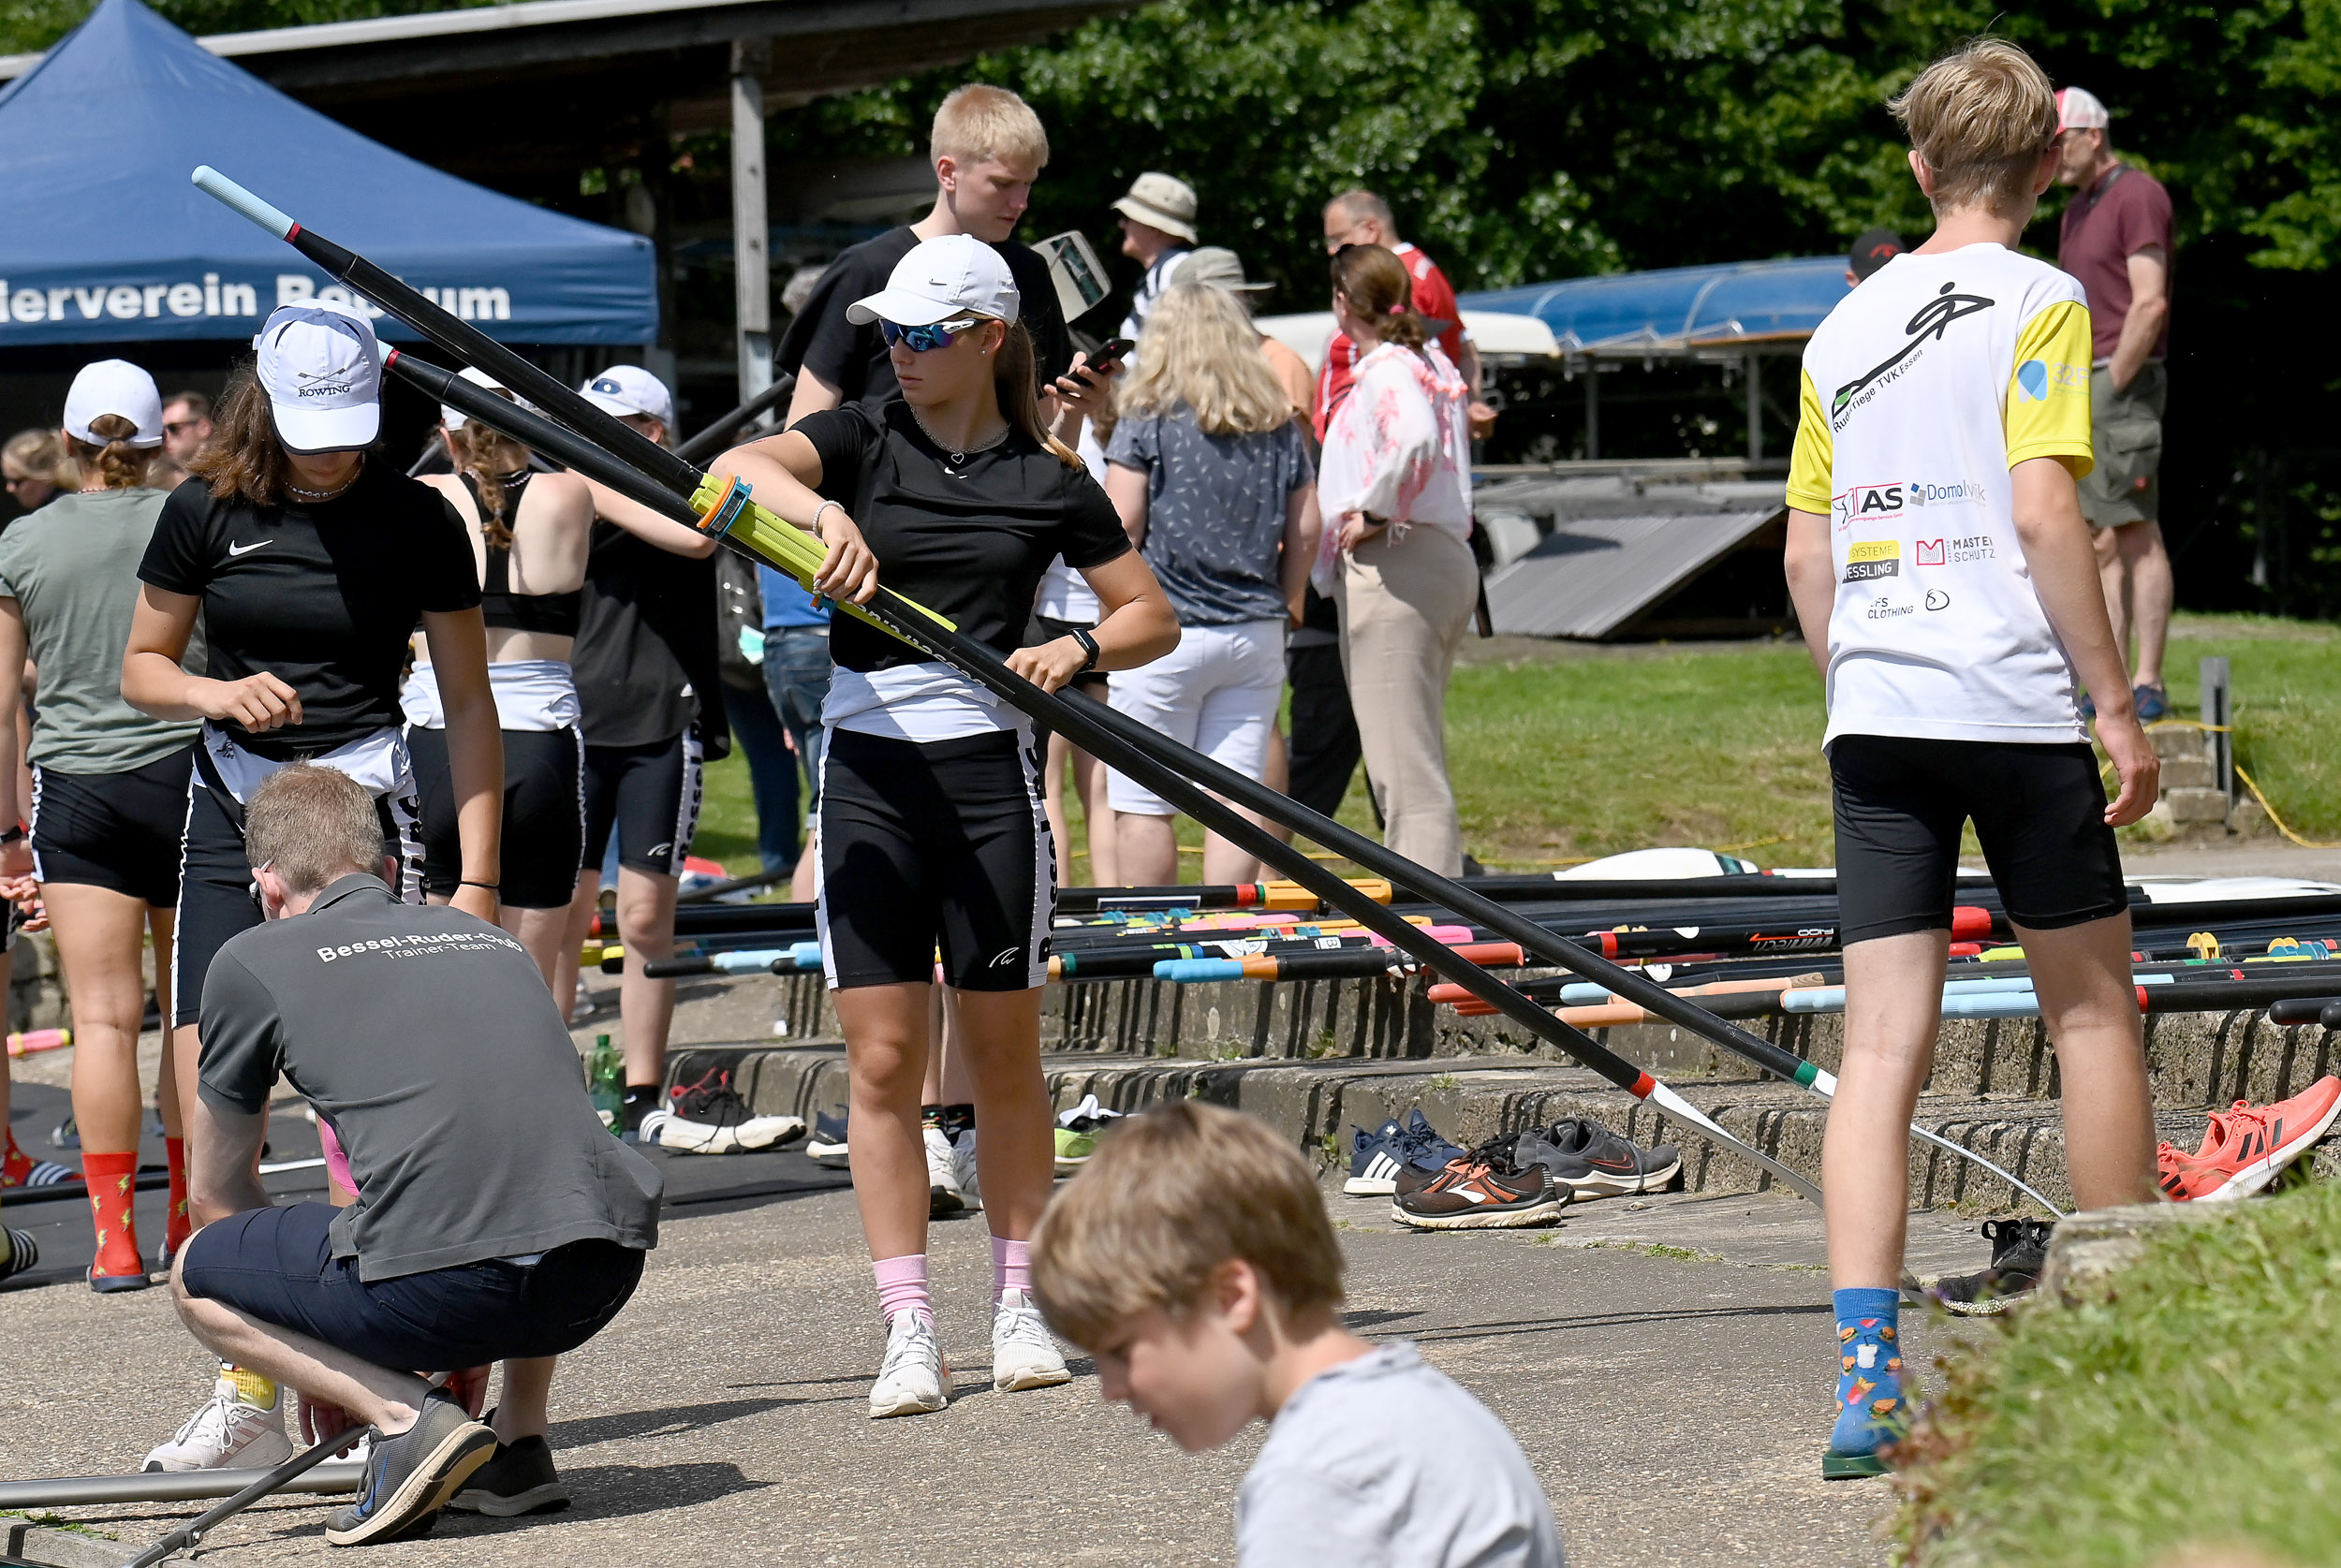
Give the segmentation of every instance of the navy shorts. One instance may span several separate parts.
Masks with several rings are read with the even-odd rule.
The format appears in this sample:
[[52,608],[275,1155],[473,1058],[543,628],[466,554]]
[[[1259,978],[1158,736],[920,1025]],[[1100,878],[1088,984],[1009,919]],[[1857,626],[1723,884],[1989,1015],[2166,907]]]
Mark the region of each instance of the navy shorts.
[[490,1260],[372,1282],[361,1281],[357,1259],[335,1259],[329,1231],[336,1209],[315,1202],[246,1210],[203,1226],[186,1245],[181,1282],[190,1296],[233,1307],[261,1321],[304,1334],[379,1367],[421,1372],[480,1366],[501,1359],[554,1356],[582,1345],[616,1316],[640,1281],[644,1253],[605,1239],[581,1240],[552,1250],[531,1266]]

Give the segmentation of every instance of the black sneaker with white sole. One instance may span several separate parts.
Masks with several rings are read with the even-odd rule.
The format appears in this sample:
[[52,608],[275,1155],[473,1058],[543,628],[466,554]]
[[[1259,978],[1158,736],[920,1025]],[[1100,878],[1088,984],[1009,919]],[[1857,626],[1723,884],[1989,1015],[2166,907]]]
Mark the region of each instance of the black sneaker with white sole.
[[1946,1311],[1964,1316],[1994,1315],[2029,1297],[2039,1286],[2054,1222],[2032,1219],[1987,1220],[1980,1229],[1994,1246],[1989,1267],[1973,1274],[1940,1278],[1926,1293]]
[[450,1509],[502,1517],[559,1511],[567,1507],[571,1498],[555,1469],[546,1438],[527,1435],[508,1444],[498,1443],[491,1458],[479,1468],[445,1505]]
[[1519,1134],[1510,1151],[1515,1167],[1543,1165],[1556,1184],[1567,1186],[1577,1199],[1662,1191],[1681,1169],[1681,1156],[1674,1145],[1661,1144],[1642,1150],[1597,1121],[1573,1118]]
[[327,1519],[325,1533],[329,1543],[339,1547],[391,1539],[430,1518],[493,1454],[497,1444],[489,1428],[470,1418],[462,1404],[443,1390],[434,1390],[425,1399],[417,1422],[406,1432],[372,1442],[357,1502],[335,1510]]

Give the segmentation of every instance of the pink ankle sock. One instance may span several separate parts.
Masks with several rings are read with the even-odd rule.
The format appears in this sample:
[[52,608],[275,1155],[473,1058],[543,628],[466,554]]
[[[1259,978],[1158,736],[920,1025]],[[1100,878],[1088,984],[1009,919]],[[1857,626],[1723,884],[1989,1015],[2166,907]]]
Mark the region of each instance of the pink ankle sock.
[[991,1238],[994,1269],[995,1301],[1009,1288],[1021,1290],[1029,1297],[1032,1290],[1028,1240],[1005,1238],[995,1236]]
[[873,1261],[882,1319],[890,1322],[895,1314],[906,1308],[918,1310],[932,1321],[934,1315],[929,1288],[927,1259],[923,1253]]

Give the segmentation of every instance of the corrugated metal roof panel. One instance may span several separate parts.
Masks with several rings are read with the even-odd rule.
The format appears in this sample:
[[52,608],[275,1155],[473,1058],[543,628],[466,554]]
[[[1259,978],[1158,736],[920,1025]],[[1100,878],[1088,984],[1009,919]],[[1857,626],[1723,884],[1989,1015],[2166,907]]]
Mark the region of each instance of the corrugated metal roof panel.
[[1779,508],[1768,506],[1757,510],[1567,519],[1534,550],[1488,577],[1487,595],[1494,631],[1504,634],[1597,639],[1610,635],[1761,528]]

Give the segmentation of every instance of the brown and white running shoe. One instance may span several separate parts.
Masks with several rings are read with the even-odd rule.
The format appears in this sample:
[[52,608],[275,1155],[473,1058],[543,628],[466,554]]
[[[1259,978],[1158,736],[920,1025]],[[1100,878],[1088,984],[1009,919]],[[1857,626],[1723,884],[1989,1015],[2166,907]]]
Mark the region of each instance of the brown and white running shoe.
[[1415,1192],[1403,1193],[1394,1199],[1391,1214],[1398,1223],[1421,1229],[1523,1228],[1553,1222],[1569,1198],[1568,1189],[1555,1186],[1543,1166],[1532,1166],[1520,1176],[1500,1174],[1486,1162],[1453,1161],[1430,1184]]

